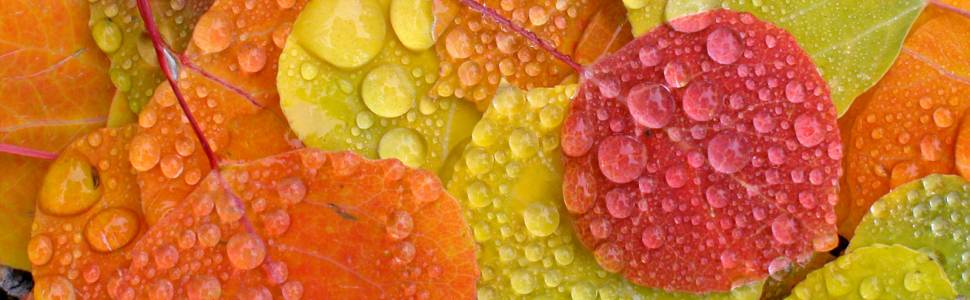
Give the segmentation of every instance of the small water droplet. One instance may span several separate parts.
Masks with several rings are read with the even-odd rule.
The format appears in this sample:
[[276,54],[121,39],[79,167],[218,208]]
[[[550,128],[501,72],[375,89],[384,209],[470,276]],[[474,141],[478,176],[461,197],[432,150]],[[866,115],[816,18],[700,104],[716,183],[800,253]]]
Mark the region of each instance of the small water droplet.
[[538,202],[534,202],[525,209],[522,214],[524,223],[527,229],[532,235],[540,237],[548,236],[556,231],[559,225],[560,219],[559,213],[554,207]]
[[772,235],[777,242],[785,245],[794,243],[796,238],[797,230],[795,221],[787,214],[782,214],[775,218],[771,225]]
[[226,251],[227,257],[233,266],[241,270],[250,270],[262,264],[266,256],[266,249],[262,239],[254,234],[240,232],[232,236],[226,244]]
[[655,84],[644,83],[636,86],[631,89],[627,97],[627,106],[634,120],[639,124],[646,127],[655,129],[667,126],[673,118],[675,107],[675,103],[673,97],[670,92],[666,87]]
[[750,162],[750,147],[747,142],[742,136],[729,132],[721,132],[709,141],[707,152],[708,160],[713,169],[721,173],[730,174],[736,173],[745,167]]
[[707,54],[716,62],[722,64],[730,64],[734,63],[740,58],[743,51],[743,46],[738,38],[736,33],[731,29],[727,27],[721,27],[712,31],[707,37]]
[[395,240],[401,240],[407,238],[411,234],[414,224],[411,216],[407,211],[399,210],[392,213],[389,218],[386,225],[386,231],[391,238]]
[[825,137],[825,131],[824,127],[815,115],[803,114],[795,118],[794,127],[796,137],[800,144],[806,147],[812,147],[818,145]]
[[646,150],[643,144],[637,140],[627,136],[610,136],[603,140],[598,147],[597,153],[599,168],[606,178],[616,183],[625,183],[630,182],[639,177],[646,165],[647,157]]
[[186,293],[189,300],[215,300],[220,299],[222,290],[219,280],[213,276],[209,275],[196,275],[190,280],[186,286]]

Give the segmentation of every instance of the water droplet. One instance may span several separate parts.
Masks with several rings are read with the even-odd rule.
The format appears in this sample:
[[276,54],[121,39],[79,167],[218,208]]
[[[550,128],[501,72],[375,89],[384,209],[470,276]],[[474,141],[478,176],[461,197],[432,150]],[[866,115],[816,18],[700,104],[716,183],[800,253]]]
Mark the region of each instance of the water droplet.
[[202,246],[207,247],[212,247],[219,243],[221,239],[221,231],[217,225],[211,224],[205,224],[198,227],[197,232],[198,240]]
[[513,156],[517,158],[527,158],[532,156],[538,150],[539,144],[538,139],[532,131],[527,130],[520,128],[516,128],[509,136],[508,144]]
[[653,67],[658,65],[663,60],[663,56],[661,52],[657,48],[653,47],[642,47],[638,52],[638,57],[641,64],[645,67]]
[[731,250],[726,250],[720,254],[719,258],[721,262],[722,267],[726,269],[731,269],[737,266],[737,256],[735,252]]
[[263,48],[251,43],[247,43],[237,48],[237,61],[241,70],[248,73],[254,73],[263,69],[267,61],[267,55]]
[[738,38],[736,33],[731,29],[727,27],[721,27],[712,31],[707,37],[707,52],[711,59],[720,64],[730,64],[734,63],[740,58],[743,51],[743,46]]
[[266,256],[266,249],[262,240],[254,234],[240,232],[232,236],[226,244],[226,251],[227,257],[233,266],[241,270],[250,270],[262,264]]
[[664,68],[664,77],[667,83],[667,85],[673,88],[681,88],[687,85],[690,79],[688,72],[685,66],[678,62],[669,62]]
[[534,202],[525,209],[522,214],[524,223],[527,229],[532,235],[540,237],[548,236],[556,231],[559,225],[560,219],[559,213],[555,208],[543,203],[538,202]]
[[596,260],[603,269],[609,272],[616,273],[620,272],[625,268],[626,264],[624,257],[623,249],[612,242],[605,242],[597,247],[594,253]]
[[91,247],[100,252],[110,252],[119,249],[132,241],[139,231],[139,225],[138,216],[134,213],[128,210],[120,208],[109,208],[98,213],[90,219],[84,229],[84,233],[86,240]]
[[792,103],[801,103],[805,101],[806,93],[804,87],[800,82],[794,81],[790,81],[786,86],[785,91],[786,99]]
[[750,147],[747,142],[742,136],[729,132],[722,132],[710,140],[707,149],[708,160],[713,169],[719,172],[727,174],[733,174],[744,168],[750,160]]
[[163,279],[158,279],[153,282],[149,285],[148,292],[148,299],[153,300],[168,300],[173,298],[174,294],[174,288],[171,282],[167,280]]
[[670,92],[666,87],[655,84],[643,83],[632,88],[627,97],[627,105],[633,119],[640,125],[650,128],[663,128],[672,121],[675,108],[675,103]]
[[99,48],[106,53],[112,53],[119,49],[122,43],[123,37],[121,29],[109,19],[103,19],[96,22],[91,30],[94,40]]
[[518,294],[522,295],[531,293],[535,289],[536,285],[536,281],[533,275],[524,269],[520,269],[513,271],[509,277],[512,289]]
[[[387,20],[384,14],[386,6],[375,0],[339,0],[310,2],[303,9],[293,27],[295,36],[308,51],[335,66],[345,69],[351,69],[361,67],[379,54],[384,45],[387,33]],[[320,27],[319,24],[328,24]]]
[[459,66],[457,72],[459,80],[462,85],[466,87],[473,86],[477,84],[481,81],[483,73],[481,66],[477,63],[473,61],[466,61]]
[[814,195],[809,191],[801,191],[798,195],[799,202],[803,207],[807,209],[811,209],[817,206],[818,203]]
[[169,155],[162,159],[160,163],[160,167],[162,172],[165,177],[172,179],[176,178],[182,174],[183,170],[183,165],[180,157],[175,155]]
[[267,235],[273,237],[279,236],[286,232],[291,224],[290,216],[284,209],[276,209],[262,214],[263,225]]
[[416,254],[416,249],[413,243],[409,241],[403,241],[396,244],[393,249],[393,262],[399,265],[405,265],[410,263],[414,258]]
[[674,188],[678,188],[682,187],[686,184],[688,179],[686,169],[681,165],[676,165],[668,168],[665,172],[665,181],[669,187]]
[[221,296],[221,285],[218,279],[210,275],[195,275],[188,283],[186,287],[186,293],[189,300],[218,300]]
[[577,157],[583,155],[590,150],[594,142],[594,128],[592,122],[586,114],[582,113],[571,113],[566,118],[563,127],[561,146],[564,153],[570,156]]
[[722,208],[727,206],[728,202],[728,191],[721,188],[715,185],[712,185],[706,189],[705,194],[707,200],[711,207],[716,208]]
[[654,226],[649,226],[642,231],[641,237],[641,241],[646,248],[651,249],[657,249],[663,245],[664,239],[663,231],[661,228]]
[[177,153],[181,156],[186,157],[190,155],[195,151],[196,147],[195,138],[183,137],[175,140],[175,148]]
[[129,160],[132,166],[138,171],[147,171],[153,168],[160,160],[160,147],[158,142],[153,136],[145,134],[141,134],[135,136],[131,141],[129,151]]
[[266,281],[272,285],[278,285],[286,281],[288,274],[288,268],[286,264],[282,262],[278,261],[268,261],[262,268],[265,274]]
[[76,293],[73,284],[66,278],[62,276],[58,276],[54,276],[42,277],[37,279],[34,288],[34,295],[35,299],[67,299],[71,300],[76,299]]
[[281,179],[276,185],[277,192],[281,200],[292,205],[301,202],[305,198],[307,191],[307,187],[301,179],[296,177],[288,177],[290,178]]
[[391,238],[395,240],[401,240],[407,238],[411,233],[414,226],[412,217],[407,211],[399,210],[392,213],[389,218],[386,225],[386,231]]
[[670,21],[668,25],[673,29],[680,32],[691,33],[702,31],[714,23],[714,14],[708,13],[699,13],[691,15],[680,17]]
[[361,96],[368,109],[377,115],[387,118],[393,118],[398,117],[406,113],[414,106],[417,92],[415,84],[405,69],[399,65],[391,64],[385,64],[371,70],[366,76],[361,84]]
[[417,132],[408,128],[399,127],[390,130],[382,136],[378,146],[378,154],[380,158],[385,159],[396,158],[409,167],[419,168],[425,163],[427,152],[424,138]]
[[794,243],[796,238],[797,230],[795,221],[787,214],[782,214],[775,218],[771,225],[772,235],[777,242],[785,245]]
[[194,43],[205,53],[216,53],[225,50],[232,42],[234,37],[231,31],[233,26],[228,16],[220,12],[204,13],[195,26],[195,33],[192,35]]
[[40,266],[46,265],[51,259],[53,255],[54,249],[53,241],[47,235],[37,235],[32,237],[27,246],[27,252],[28,258],[33,265]]
[[824,234],[824,233],[812,239],[813,249],[817,252],[824,252],[829,251],[833,249],[838,246],[838,237],[835,233],[829,234]]
[[153,257],[155,262],[156,267],[161,270],[166,270],[174,266],[178,262],[179,258],[179,252],[174,246],[170,245],[163,245],[156,248],[153,253]]
[[450,31],[445,38],[445,47],[448,54],[453,57],[458,59],[462,59],[470,57],[474,53],[474,49],[471,47],[474,45],[468,33],[460,28]]
[[715,86],[705,81],[691,83],[686,89],[683,96],[683,107],[685,114],[693,120],[702,122],[712,120],[719,106],[719,96],[716,90]]
[[791,271],[793,266],[791,260],[784,256],[779,256],[771,261],[768,265],[768,272],[771,277],[776,280],[781,280],[787,274]]
[[622,219],[630,216],[633,211],[633,201],[631,195],[624,190],[617,188],[610,191],[606,194],[606,207],[609,214],[616,218]]
[[319,69],[314,63],[310,62],[306,62],[300,65],[300,70],[301,78],[308,81],[316,78],[319,73]]
[[818,145],[825,137],[825,131],[824,127],[820,122],[817,117],[807,114],[802,114],[795,119],[794,128],[797,140],[805,147],[812,147]]
[[867,300],[878,299],[881,293],[881,287],[877,277],[876,276],[872,276],[865,279],[863,279],[859,286],[859,293],[862,298]]
[[924,285],[923,281],[924,279],[924,275],[918,271],[913,271],[906,274],[904,278],[904,288],[911,292],[916,292],[922,289]]
[[646,150],[643,144],[637,140],[627,136],[610,136],[603,140],[598,147],[597,153],[599,168],[606,178],[616,183],[626,183],[634,180],[639,177],[645,167],[647,158]]
[[847,294],[851,291],[851,287],[849,284],[849,280],[843,275],[837,273],[831,272],[823,272],[826,290],[829,294],[829,295],[838,297],[843,296]]
[[938,107],[933,113],[933,120],[936,125],[941,128],[948,128],[954,124],[954,115],[952,111],[946,107]]
[[290,281],[286,283],[281,287],[281,293],[284,299],[285,300],[298,300],[302,298],[304,291],[302,283],[295,281]]
[[570,212],[576,214],[582,214],[589,210],[593,205],[595,200],[597,191],[596,180],[591,174],[579,168],[566,168],[564,177],[563,190],[564,203]]
[[943,154],[943,147],[942,143],[938,137],[931,135],[926,135],[921,139],[920,144],[920,153],[923,160],[930,161],[938,161],[942,158]]
[[61,155],[57,159],[48,169],[43,181],[38,201],[39,208],[48,213],[57,216],[70,216],[86,211],[101,199],[100,178],[96,169],[85,159],[75,152],[69,151]]

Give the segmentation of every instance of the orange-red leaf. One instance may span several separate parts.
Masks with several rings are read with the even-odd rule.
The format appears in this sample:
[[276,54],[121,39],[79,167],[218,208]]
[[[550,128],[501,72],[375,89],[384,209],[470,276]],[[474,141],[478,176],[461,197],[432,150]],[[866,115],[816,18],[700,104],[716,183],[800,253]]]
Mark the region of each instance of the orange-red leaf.
[[[0,4],[0,71],[0,106],[0,142],[54,152],[58,152],[76,137],[104,123],[113,90],[107,74],[108,62],[99,51],[87,29],[88,12],[86,0],[61,0],[39,1],[13,0]],[[0,264],[26,269],[30,267],[25,252],[36,194],[44,171],[50,163],[36,159],[0,154],[0,216]]]
[[177,207],[159,221],[132,250],[131,263],[122,276],[110,279],[113,296],[122,299],[153,297],[163,295],[180,299],[207,299],[202,295],[270,296],[285,299],[361,298],[366,299],[404,298],[431,299],[464,299],[473,297],[478,273],[474,257],[474,246],[457,202],[447,194],[432,172],[407,168],[397,160],[370,161],[348,152],[328,153],[310,149],[302,149],[226,168],[222,173],[212,173]]

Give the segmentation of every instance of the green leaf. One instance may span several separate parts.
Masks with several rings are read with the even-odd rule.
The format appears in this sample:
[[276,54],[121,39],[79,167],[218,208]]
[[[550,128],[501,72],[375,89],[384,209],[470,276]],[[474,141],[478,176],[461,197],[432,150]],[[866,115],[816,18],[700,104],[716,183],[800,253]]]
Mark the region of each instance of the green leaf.
[[500,87],[482,119],[473,130],[472,139],[455,165],[448,188],[460,203],[479,248],[477,259],[482,272],[477,299],[510,299],[524,296],[540,299],[597,299],[642,299],[758,299],[761,295],[762,281],[741,286],[727,293],[698,294],[677,293],[641,287],[628,281],[618,274],[608,272],[599,265],[591,252],[577,240],[573,222],[563,202],[562,186],[563,168],[559,145],[561,124],[570,100],[576,93],[577,85],[562,85],[551,88],[535,88],[525,92],[510,86]]
[[[830,87],[833,101],[840,116],[845,113],[856,98],[876,83],[888,70],[900,52],[903,40],[925,5],[924,0],[858,0],[848,4],[840,1],[795,0],[775,1],[753,0],[724,0],[720,7],[749,12],[761,19],[786,29],[797,38],[800,46],[808,52]],[[678,17],[718,7],[710,4],[711,0],[667,0],[665,18],[668,21]],[[655,18],[635,17],[645,15],[655,15],[656,4],[630,10],[629,15],[635,34],[639,35],[660,24]]]
[[875,245],[855,250],[820,269],[809,274],[806,280],[797,285],[788,299],[860,299],[953,299],[956,295],[951,283],[946,278],[940,265],[926,255],[900,245],[887,246],[883,245]]
[[946,175],[931,175],[919,180],[913,181],[897,187],[872,205],[869,214],[865,216],[855,231],[855,236],[848,247],[849,251],[874,244],[900,244],[926,253],[940,262],[957,291],[965,295],[970,293],[970,245],[967,241],[966,225],[970,218],[970,183],[958,176]]

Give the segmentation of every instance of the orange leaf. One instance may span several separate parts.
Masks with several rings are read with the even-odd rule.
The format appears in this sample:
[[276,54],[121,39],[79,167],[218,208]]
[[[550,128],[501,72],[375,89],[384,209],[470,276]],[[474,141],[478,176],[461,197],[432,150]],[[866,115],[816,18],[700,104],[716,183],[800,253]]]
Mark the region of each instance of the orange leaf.
[[[51,167],[44,180],[33,225],[32,237],[28,246],[28,255],[33,266],[33,275],[37,282],[37,296],[40,300],[55,296],[57,290],[72,290],[83,299],[102,299],[108,296],[104,287],[104,279],[121,267],[127,250],[147,227],[141,214],[141,208],[134,173],[127,159],[129,143],[136,130],[133,124],[125,127],[98,130],[78,139],[65,149]],[[89,180],[93,180],[93,186],[81,187]],[[78,172],[91,175],[78,177]]]
[[631,25],[627,19],[626,14],[626,10],[621,1],[610,1],[592,17],[590,23],[586,27],[576,46],[573,56],[577,63],[585,65],[593,63],[597,59],[602,56],[613,52],[624,46],[633,39]]
[[396,160],[370,161],[350,152],[326,153],[308,148],[228,167],[221,173],[211,173],[186,200],[159,221],[132,249],[130,265],[121,276],[108,279],[114,297],[122,299],[171,299],[214,299],[220,295],[263,296],[286,299],[359,298],[370,299],[412,297],[438,299],[465,299],[474,296],[478,272],[474,257],[474,246],[457,202],[444,191],[433,172],[409,169]]
[[[435,44],[435,49],[441,61],[440,77],[431,91],[439,96],[454,96],[475,102],[480,109],[487,107],[487,102],[495,92],[502,77],[519,88],[548,87],[559,83],[574,71],[542,48],[536,47],[528,40],[475,10],[466,8],[459,0],[442,0],[434,2],[435,34],[442,41]],[[528,31],[533,33],[560,52],[571,56],[589,21],[602,5],[596,1],[560,1],[558,6],[544,4],[530,0],[486,0],[481,4]]]
[[[958,126],[970,104],[970,100],[966,96],[970,90],[970,19],[931,6],[907,39],[900,57],[884,78],[871,90],[860,98],[840,122],[846,144],[842,199],[838,206],[840,234],[851,237],[857,224],[868,211],[871,204],[894,187],[932,173],[954,173],[954,147],[957,143]],[[962,7],[970,7],[970,3],[962,3]]]
[[[48,1],[4,1],[0,8],[0,67],[0,93],[4,109],[0,112],[0,142],[53,152],[58,152],[77,136],[104,123],[113,88],[107,75],[108,62],[99,51],[87,29],[88,12],[86,0],[52,0]],[[44,171],[50,163],[36,159],[0,154],[0,216],[0,264],[29,269],[29,264],[25,252],[36,194]]]

